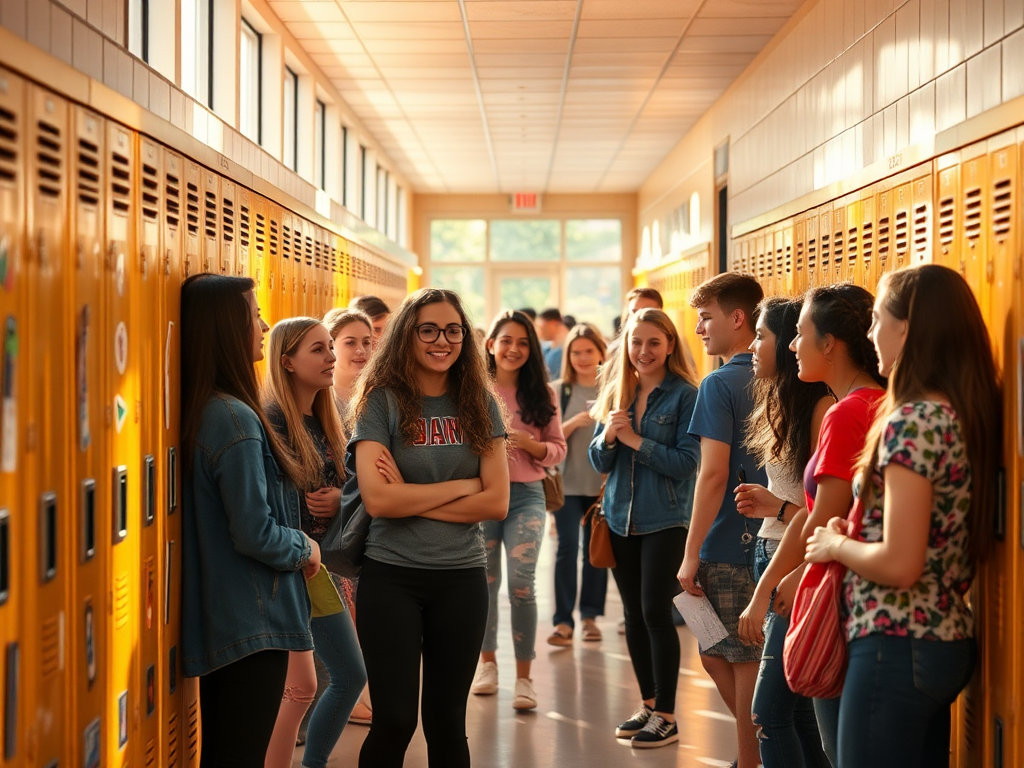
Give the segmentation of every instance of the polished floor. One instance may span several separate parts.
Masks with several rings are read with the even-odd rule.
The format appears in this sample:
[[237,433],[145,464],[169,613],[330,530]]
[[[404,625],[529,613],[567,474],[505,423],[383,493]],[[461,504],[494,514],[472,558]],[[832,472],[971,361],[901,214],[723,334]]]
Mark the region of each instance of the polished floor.
[[[602,641],[585,643],[578,639],[572,648],[558,649],[546,644],[553,609],[552,570],[556,540],[549,536],[543,544],[537,577],[540,624],[533,676],[540,706],[533,713],[519,713],[511,708],[514,673],[507,598],[501,601],[500,629],[502,646],[498,653],[500,688],[497,696],[470,696],[467,727],[474,768],[605,768],[611,766],[642,766],[646,768],[728,766],[735,758],[735,721],[700,663],[696,642],[687,628],[679,628],[682,650],[677,706],[680,725],[680,743],[652,750],[634,750],[614,738],[614,726],[629,716],[639,701],[639,692],[633,676],[624,637],[615,630],[623,612],[617,591],[610,578],[606,616],[599,620],[604,636]],[[368,728],[352,724],[347,727],[329,762],[330,768],[356,767],[359,749]],[[415,768],[427,765],[425,743],[419,730],[408,751],[405,766]],[[302,748],[296,749],[293,768],[301,767]]]

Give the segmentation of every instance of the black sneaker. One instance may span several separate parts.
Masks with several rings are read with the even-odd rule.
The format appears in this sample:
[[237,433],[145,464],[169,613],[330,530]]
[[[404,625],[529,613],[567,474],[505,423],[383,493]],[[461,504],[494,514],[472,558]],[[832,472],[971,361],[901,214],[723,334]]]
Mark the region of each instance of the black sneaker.
[[651,717],[653,710],[645,704],[641,705],[628,720],[620,724],[616,729],[615,734],[617,738],[631,738],[641,731]]
[[668,721],[660,715],[652,713],[646,724],[631,740],[631,747],[636,748],[657,748],[678,741],[677,723]]

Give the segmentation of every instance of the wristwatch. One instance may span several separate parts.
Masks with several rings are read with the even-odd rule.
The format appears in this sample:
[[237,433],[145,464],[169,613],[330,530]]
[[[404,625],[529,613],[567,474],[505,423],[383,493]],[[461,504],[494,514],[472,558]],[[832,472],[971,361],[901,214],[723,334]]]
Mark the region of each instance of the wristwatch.
[[786,507],[792,503],[788,501],[783,501],[782,505],[776,517],[779,522],[785,523],[784,518]]

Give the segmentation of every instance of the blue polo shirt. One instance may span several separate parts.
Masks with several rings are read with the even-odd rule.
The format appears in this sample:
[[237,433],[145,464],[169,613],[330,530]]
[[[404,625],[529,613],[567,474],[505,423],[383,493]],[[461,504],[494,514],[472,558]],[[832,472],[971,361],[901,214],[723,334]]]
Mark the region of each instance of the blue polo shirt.
[[743,445],[746,422],[754,406],[752,388],[753,374],[751,353],[737,354],[727,363],[704,378],[699,387],[697,398],[688,433],[698,438],[707,438],[730,444],[729,477],[722,503],[700,551],[701,559],[712,563],[753,564],[753,541],[748,546],[742,543],[744,532],[756,536],[761,522],[741,516],[736,510],[733,489],[739,482],[740,468],[744,470],[747,483],[767,484],[767,476],[756,459]]

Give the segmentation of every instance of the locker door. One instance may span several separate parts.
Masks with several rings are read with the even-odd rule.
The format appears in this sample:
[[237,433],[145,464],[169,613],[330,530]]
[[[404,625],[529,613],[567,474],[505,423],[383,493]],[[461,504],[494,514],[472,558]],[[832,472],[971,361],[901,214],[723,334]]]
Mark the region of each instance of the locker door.
[[877,198],[872,189],[862,192],[860,200],[861,207],[860,238],[860,267],[861,283],[867,290],[874,292],[876,281],[875,273],[877,264],[876,245],[876,230]]
[[283,315],[275,318],[275,322],[285,318],[301,314],[301,306],[299,289],[301,278],[301,271],[298,264],[301,259],[301,234],[299,218],[285,209],[282,216],[284,224],[282,228],[282,258],[284,273],[285,291],[284,295],[285,311]]
[[270,316],[271,304],[270,298],[271,288],[272,265],[269,252],[269,215],[268,204],[265,198],[257,194],[252,194],[252,212],[254,224],[254,228],[250,253],[250,269],[255,283],[258,302],[262,310]]
[[138,266],[135,295],[132,302],[132,324],[138,331],[140,385],[140,454],[135,457],[139,480],[133,491],[138,498],[140,513],[136,523],[139,530],[138,592],[135,613],[138,636],[137,650],[139,676],[136,681],[136,719],[139,724],[138,753],[144,766],[156,765],[160,762],[162,710],[158,694],[163,679],[160,648],[160,618],[163,612],[164,596],[160,588],[163,570],[164,504],[161,445],[163,433],[162,412],[164,341],[161,313],[164,289],[163,262],[161,255],[161,216],[164,206],[163,159],[161,146],[147,137],[137,137],[140,181],[134,201],[138,231]]
[[908,264],[911,258],[912,236],[911,218],[912,214],[912,184],[906,183],[895,187],[892,191],[892,196],[894,212],[894,259],[888,258],[886,272],[891,272]]
[[224,271],[225,265],[220,256],[219,244],[221,225],[219,213],[220,205],[220,177],[208,169],[200,167],[199,172],[201,182],[202,202],[202,224],[201,239],[203,272],[230,274],[230,270]]
[[107,328],[103,340],[111,346],[106,373],[106,402],[110,412],[108,460],[106,482],[110,483],[109,535],[112,545],[110,584],[112,605],[108,614],[110,642],[106,673],[110,692],[107,713],[108,722],[107,765],[127,766],[137,754],[139,697],[141,686],[138,679],[137,624],[138,587],[142,477],[140,433],[142,410],[140,380],[145,374],[140,357],[145,329],[139,325],[132,306],[143,301],[136,224],[137,205],[132,186],[140,182],[134,134],[119,124],[107,123],[107,170],[109,186],[106,227],[107,259],[105,294],[107,305]]
[[934,261],[932,221],[933,217],[933,182],[930,167],[928,175],[917,178],[912,182],[912,222],[911,263],[915,265]]
[[252,264],[251,252],[252,246],[252,220],[253,216],[252,205],[252,192],[239,184],[236,188],[238,216],[238,236],[237,249],[235,253],[235,271],[238,276],[255,277],[255,273]]
[[934,262],[959,270],[962,274],[966,274],[966,267],[961,258],[961,235],[959,231],[960,216],[958,209],[960,202],[960,164],[938,171],[938,207],[936,217],[936,232]]
[[313,244],[314,228],[312,224],[306,220],[296,216],[297,230],[301,233],[296,255],[300,277],[298,288],[300,305],[302,314],[308,316],[315,313],[316,274],[314,264],[314,249]]
[[220,178],[221,208],[219,221],[221,234],[220,247],[220,262],[219,269],[222,274],[231,275],[241,274],[236,271],[236,258],[238,229],[239,223],[238,219],[239,213],[237,207],[238,200],[237,193],[238,187],[234,182],[224,178]]
[[[71,171],[75,182],[71,221],[74,234],[74,265],[75,277],[73,303],[75,342],[74,435],[73,448],[75,470],[73,493],[75,528],[73,601],[69,619],[70,671],[74,712],[69,727],[71,745],[84,753],[86,744],[95,744],[101,764],[104,758],[105,735],[110,723],[103,716],[107,695],[103,679],[96,668],[107,653],[107,626],[104,620],[111,544],[102,525],[102,511],[109,508],[110,490],[106,480],[107,455],[103,377],[108,350],[103,342],[105,323],[104,280],[104,231],[107,182],[105,163],[105,121],[96,114],[80,108],[73,109],[74,142]],[[86,765],[86,754],[76,757]]]
[[846,269],[841,279],[860,285],[863,285],[861,254],[861,243],[862,203],[858,194],[851,194],[845,200],[846,232]]
[[793,286],[794,295],[802,294],[806,289],[806,269],[805,265],[807,244],[806,237],[807,217],[802,215],[794,221],[794,253]]
[[984,223],[987,217],[987,202],[985,192],[988,185],[988,159],[986,155],[980,155],[964,161],[961,166],[961,202],[960,207],[962,225],[961,254],[964,276],[982,305],[983,312],[987,317],[989,298],[988,283],[985,278],[986,264],[986,243],[983,234]]
[[785,282],[785,246],[786,234],[791,225],[789,221],[778,223],[776,230],[776,234],[774,244],[775,248],[773,269],[774,275],[774,293],[783,295],[786,291]]
[[819,245],[817,269],[814,275],[814,285],[821,285],[831,282],[830,275],[832,252],[832,204],[830,203],[818,208],[819,224],[818,231]]
[[155,408],[159,410],[162,432],[157,458],[163,460],[158,475],[162,480],[163,509],[162,576],[158,581],[162,609],[158,616],[161,658],[157,665],[158,694],[164,726],[160,765],[176,768],[181,764],[184,735],[182,725],[182,689],[178,655],[180,644],[180,544],[181,540],[179,440],[180,418],[180,365],[179,342],[180,316],[180,288],[183,281],[183,228],[181,220],[181,199],[185,168],[182,158],[163,148],[164,201],[161,249],[163,253],[161,316],[158,338],[162,346],[162,363],[158,369],[161,397]]
[[28,536],[27,529],[33,523],[31,509],[34,472],[25,460],[17,461],[22,430],[19,421],[25,418],[29,405],[30,382],[24,348],[17,354],[7,346],[12,337],[27,330],[25,243],[25,205],[29,156],[26,115],[26,83],[0,67],[0,267],[0,315],[4,336],[4,366],[0,367],[0,576],[0,647],[4,654],[0,661],[0,762],[12,768],[26,765],[26,742],[24,733],[28,718],[22,650],[26,646],[22,618],[27,592],[34,577],[27,563],[34,562],[34,555],[23,546]]
[[[290,223],[286,223],[284,209],[270,201],[265,201],[269,228],[268,245],[268,262],[270,298],[269,308],[263,308],[268,324],[273,325],[277,320],[287,317],[287,301],[291,276],[290,265]],[[289,243],[287,254],[285,250],[285,239],[286,235]]]
[[70,399],[64,386],[72,371],[73,348],[63,334],[71,325],[67,215],[69,119],[68,104],[48,91],[34,87],[30,90],[28,230],[27,266],[28,322],[19,335],[25,363],[29,366],[32,397],[18,442],[20,459],[33,466],[31,485],[26,486],[27,527],[23,528],[27,589],[23,617],[26,634],[21,656],[24,661],[22,683],[28,715],[20,731],[27,737],[26,763],[42,765],[68,761],[73,752],[64,732],[68,726],[66,632],[71,583],[72,513],[70,447],[73,436]]
[[186,279],[191,275],[209,271],[204,266],[203,262],[200,229],[200,218],[201,214],[200,201],[201,167],[189,160],[183,160],[184,166],[185,192],[185,224],[183,244],[183,275]]
[[872,282],[868,289],[874,293],[879,279],[884,272],[891,271],[891,261],[895,258],[893,252],[893,197],[894,193],[892,189],[882,189],[877,195],[876,259],[873,264]]
[[765,265],[766,241],[767,234],[763,229],[752,236],[751,240],[753,261],[751,272],[763,287],[766,283],[766,269]]
[[781,291],[784,295],[795,296],[793,261],[794,220],[788,220],[784,223],[783,236],[783,244],[781,274],[779,286]]
[[846,238],[846,202],[844,198],[834,202],[832,214],[832,223],[833,227],[831,267],[827,275],[827,283],[837,283],[843,281],[846,270],[847,245]]
[[817,277],[819,246],[818,231],[818,215],[817,210],[812,210],[805,216],[806,252],[804,272],[805,288],[811,288],[818,284]]

